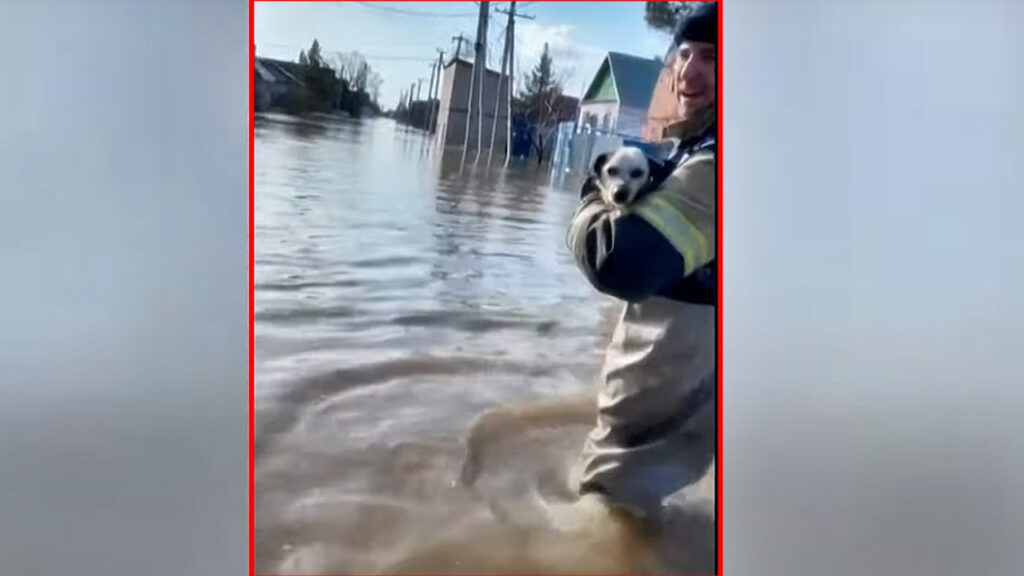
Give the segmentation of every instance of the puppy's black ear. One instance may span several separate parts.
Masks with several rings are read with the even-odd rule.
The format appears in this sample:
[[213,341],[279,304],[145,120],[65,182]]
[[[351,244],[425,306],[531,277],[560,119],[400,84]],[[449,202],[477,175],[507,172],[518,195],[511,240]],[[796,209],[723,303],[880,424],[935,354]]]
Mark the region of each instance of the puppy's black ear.
[[582,200],[593,194],[600,194],[600,188],[595,182],[598,176],[594,175],[590,175],[585,179],[580,192],[580,199]]
[[593,169],[594,173],[600,173],[603,167],[608,159],[608,153],[602,153],[596,157],[593,165]]

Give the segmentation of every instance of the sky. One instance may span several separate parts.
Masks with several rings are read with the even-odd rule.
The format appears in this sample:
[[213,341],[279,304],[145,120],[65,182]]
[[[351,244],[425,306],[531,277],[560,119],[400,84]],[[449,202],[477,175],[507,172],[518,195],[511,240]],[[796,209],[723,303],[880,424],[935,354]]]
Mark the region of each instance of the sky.
[[[258,56],[292,60],[316,38],[327,56],[337,52],[359,51],[383,78],[380,100],[384,107],[395,107],[403,90],[423,78],[423,96],[430,79],[430,67],[437,57],[437,49],[444,49],[450,56],[456,48],[452,38],[460,33],[469,39],[475,35],[478,7],[474,2],[262,2],[255,2],[254,30]],[[669,35],[649,29],[644,23],[644,2],[520,2],[516,10],[536,18],[516,20],[515,67],[517,79],[536,64],[547,41],[556,69],[565,80],[565,92],[577,97],[593,77],[607,51],[616,51],[647,57],[664,54]],[[507,10],[510,2],[491,2],[488,42],[489,67],[500,68],[507,16],[494,11],[499,8]]]

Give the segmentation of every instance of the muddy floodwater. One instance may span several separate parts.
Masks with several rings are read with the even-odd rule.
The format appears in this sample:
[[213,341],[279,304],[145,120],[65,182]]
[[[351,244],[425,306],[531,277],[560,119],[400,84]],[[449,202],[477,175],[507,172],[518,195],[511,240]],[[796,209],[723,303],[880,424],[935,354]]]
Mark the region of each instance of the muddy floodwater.
[[437,155],[424,135],[386,120],[311,120],[269,115],[257,117],[255,129],[255,466],[256,572],[266,574],[417,573],[562,573],[713,572],[714,551],[713,476],[681,497],[687,504],[660,527],[636,526],[613,520],[582,522],[579,531],[551,526],[551,507],[570,500],[570,467],[593,418],[594,381],[619,305],[593,291],[576,269],[563,241],[577,193],[550,186],[548,172],[529,165],[503,169],[461,164],[459,154]]

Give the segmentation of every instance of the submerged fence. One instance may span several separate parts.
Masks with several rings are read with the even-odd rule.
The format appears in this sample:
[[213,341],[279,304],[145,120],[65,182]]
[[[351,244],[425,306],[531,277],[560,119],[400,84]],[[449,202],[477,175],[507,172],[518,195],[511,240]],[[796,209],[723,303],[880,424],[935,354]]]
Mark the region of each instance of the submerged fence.
[[586,176],[598,155],[614,150],[624,145],[640,147],[650,154],[654,154],[657,147],[653,144],[632,136],[594,129],[587,125],[579,127],[573,122],[565,122],[558,125],[556,142],[551,162],[551,177],[552,185],[561,188],[571,188],[580,184]]

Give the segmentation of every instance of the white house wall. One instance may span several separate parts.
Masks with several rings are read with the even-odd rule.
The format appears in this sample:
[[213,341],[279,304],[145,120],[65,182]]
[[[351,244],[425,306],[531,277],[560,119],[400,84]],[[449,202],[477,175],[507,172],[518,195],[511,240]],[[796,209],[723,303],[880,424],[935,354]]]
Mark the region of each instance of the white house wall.
[[642,138],[647,118],[647,110],[628,107],[622,107],[618,116],[617,132],[622,135],[640,139]]
[[[581,105],[578,120],[578,126],[582,126],[586,124],[587,115],[594,115],[597,119],[592,125],[593,128],[601,130],[615,131],[618,120],[619,112],[619,106],[618,102],[612,101],[604,102],[586,102]],[[605,117],[609,122],[608,126],[605,123]]]
[[[455,82],[454,65],[444,69],[440,83],[440,98],[438,115],[436,127],[436,137],[439,144],[446,145],[452,138],[456,130],[449,126],[449,110],[451,106],[454,82]],[[466,95],[461,95],[459,99],[464,100]],[[461,124],[458,131],[461,135]]]
[[[471,76],[471,66],[463,63],[455,63],[445,68],[441,82],[440,110],[437,127],[437,141],[445,146],[462,146],[465,140],[466,123]],[[485,76],[483,100],[483,144],[484,150],[490,145],[491,133],[494,122],[496,98],[498,94],[499,74],[489,70]],[[507,129],[507,77],[501,83],[501,98],[499,102],[498,121],[494,144],[496,151],[504,151]],[[470,135],[468,149],[476,149],[478,138],[477,111],[478,100],[474,98],[471,122],[469,126]]]

